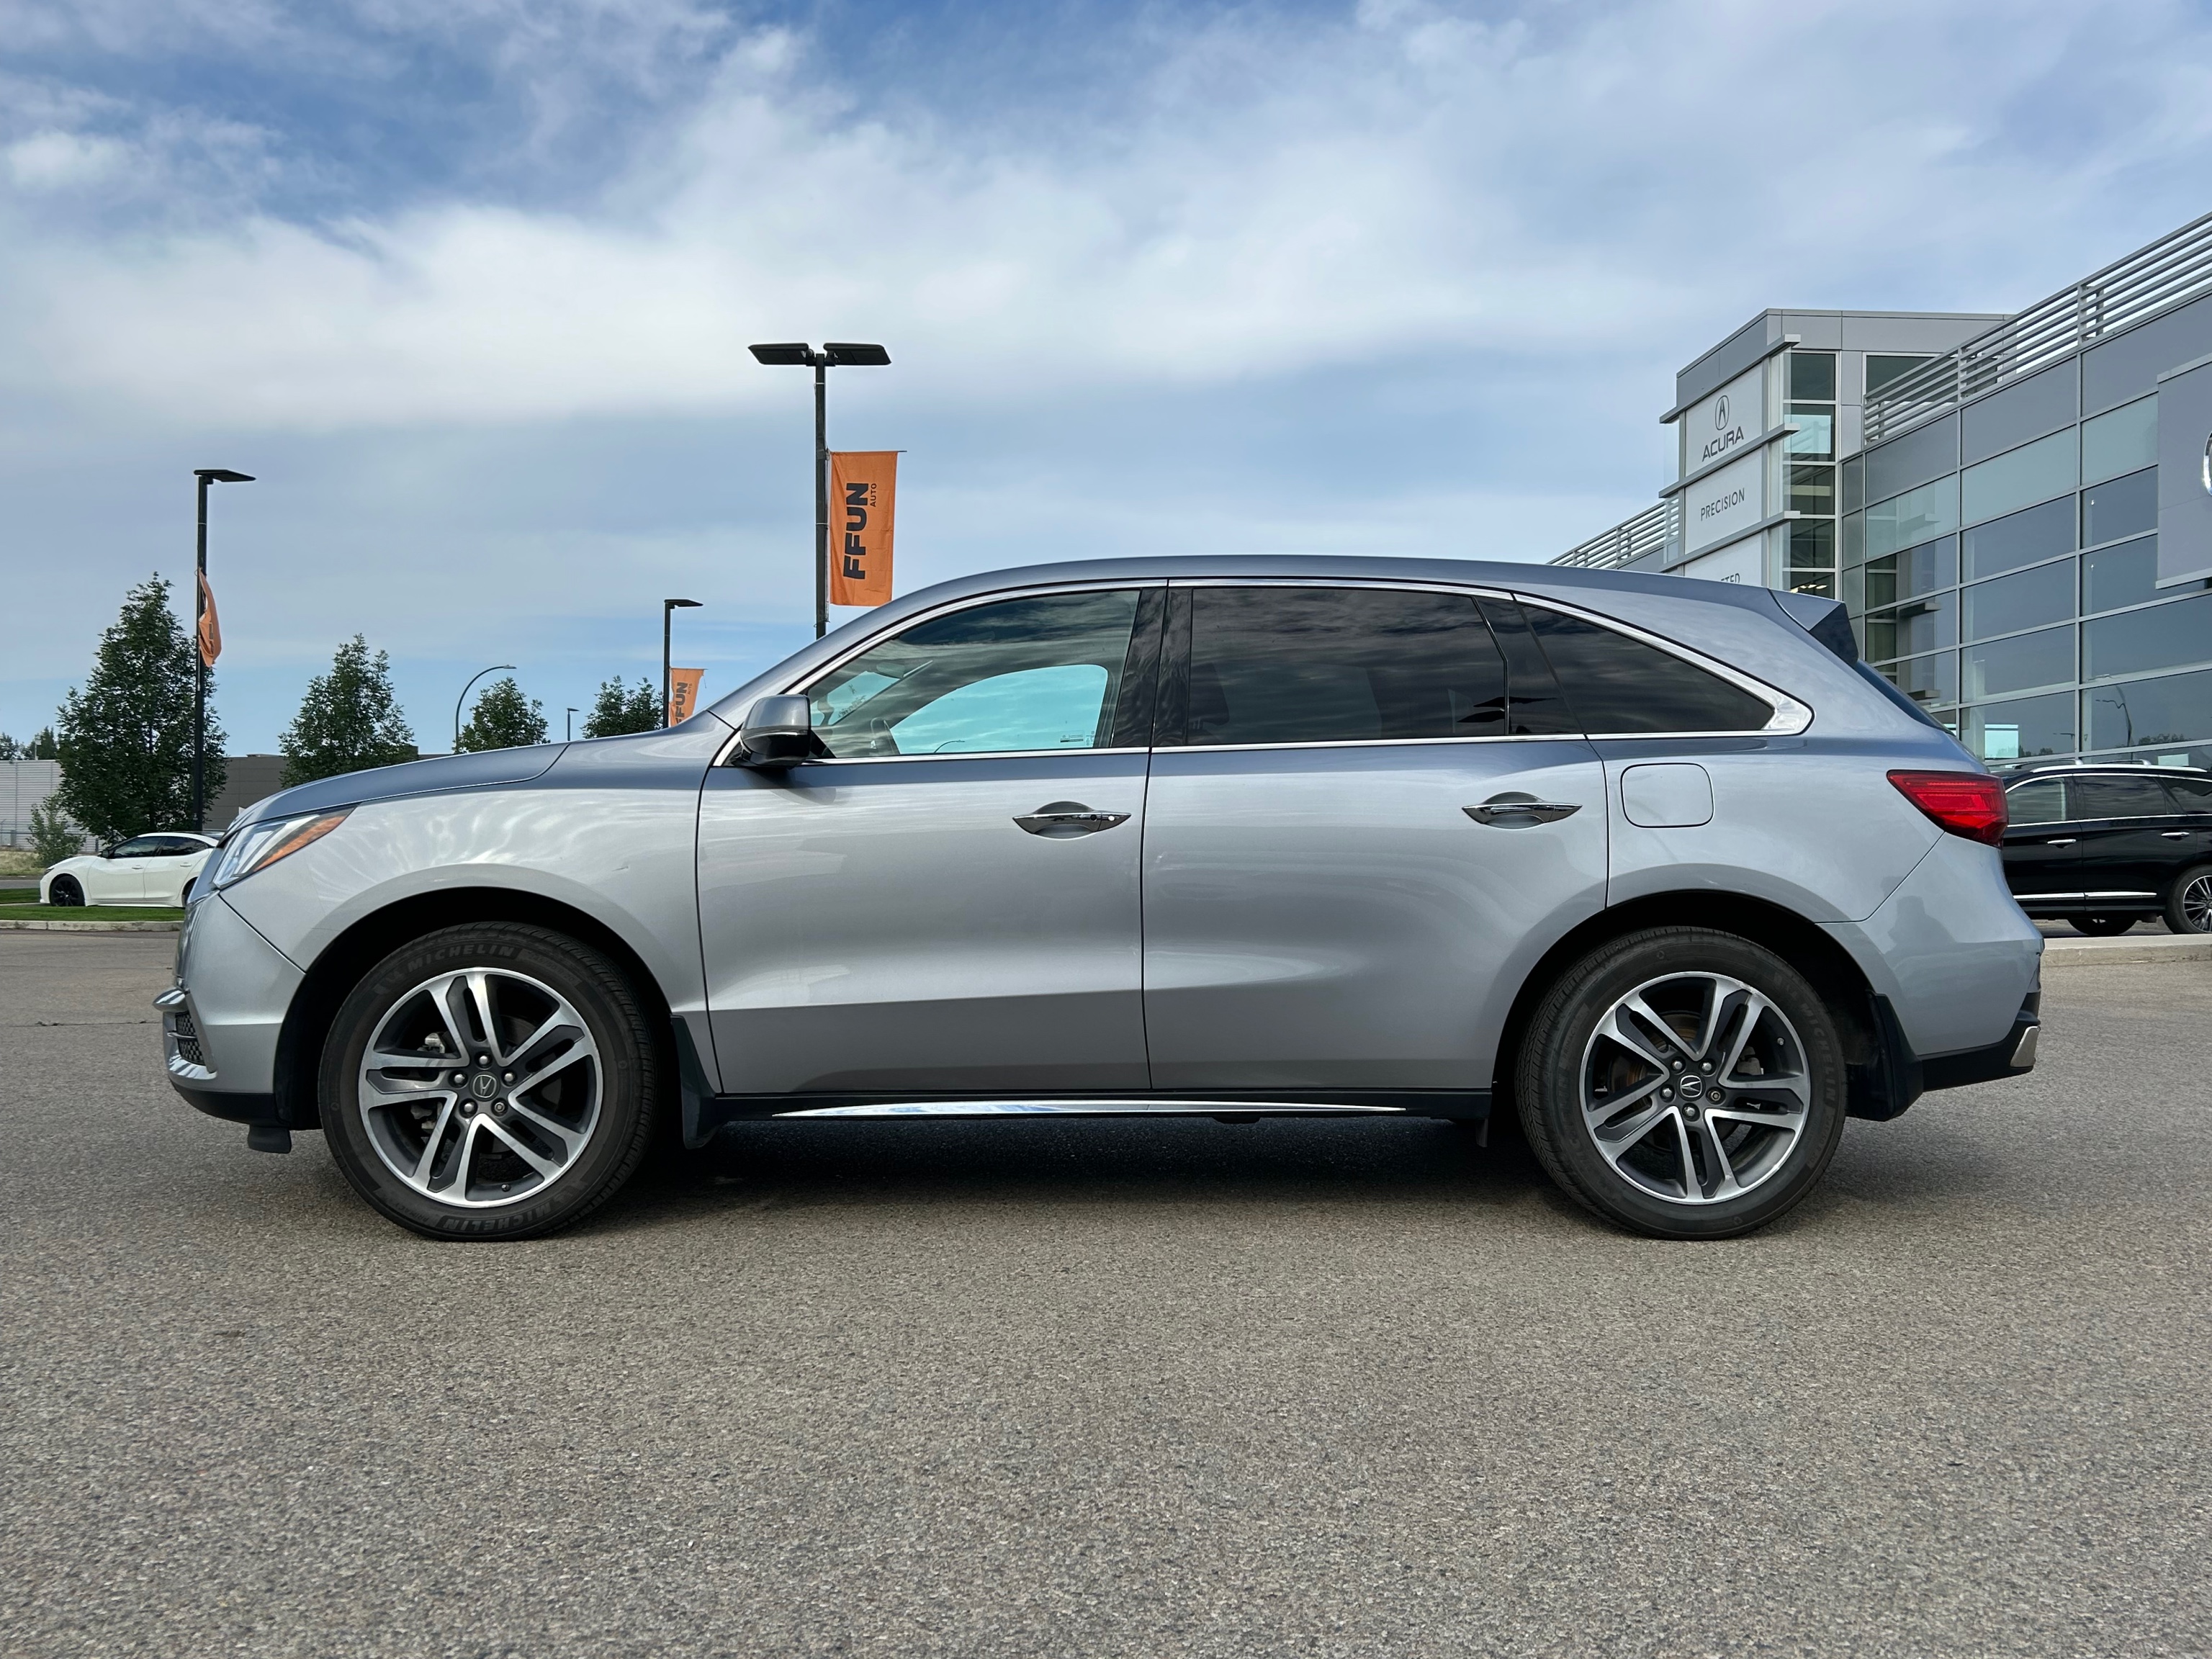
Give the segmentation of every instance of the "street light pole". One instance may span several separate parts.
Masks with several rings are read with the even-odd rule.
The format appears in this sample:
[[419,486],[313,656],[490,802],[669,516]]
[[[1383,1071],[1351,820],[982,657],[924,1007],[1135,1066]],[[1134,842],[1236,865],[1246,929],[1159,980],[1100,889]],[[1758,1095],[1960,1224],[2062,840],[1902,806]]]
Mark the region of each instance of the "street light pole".
[[818,351],[805,343],[764,343],[750,346],[750,353],[764,366],[809,366],[814,370],[816,459],[815,617],[817,639],[826,634],[830,562],[830,457],[826,431],[826,369],[835,366],[888,366],[890,361],[886,348],[875,343],[827,342]]
[[566,708],[564,721],[564,741],[573,742],[573,715],[579,710],[574,705]]
[[194,469],[197,483],[197,537],[193,643],[195,665],[194,749],[191,799],[191,827],[196,832],[203,830],[204,811],[206,659],[201,643],[206,596],[208,495],[212,483],[252,482],[253,477],[225,468]]
[[686,599],[664,599],[664,643],[660,707],[664,728],[669,725],[669,708],[672,676],[672,611],[677,608],[701,608],[701,602]]
[[503,670],[513,672],[515,665],[495,665],[479,671],[468,680],[457,701],[454,719],[453,753],[460,753],[460,739],[462,726],[462,708],[469,690],[486,674]]

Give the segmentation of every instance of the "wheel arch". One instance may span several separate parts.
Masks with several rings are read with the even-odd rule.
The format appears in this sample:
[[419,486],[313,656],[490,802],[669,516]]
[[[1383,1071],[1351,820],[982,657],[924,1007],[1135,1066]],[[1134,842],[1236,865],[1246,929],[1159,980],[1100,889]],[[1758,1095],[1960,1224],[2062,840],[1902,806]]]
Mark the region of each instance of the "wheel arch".
[[273,1082],[279,1119],[290,1128],[319,1128],[318,1081],[325,1045],[336,1014],[349,993],[377,963],[410,939],[454,927],[486,922],[520,923],[567,934],[601,951],[617,963],[645,1002],[658,1030],[668,1030],[673,1021],[665,993],[635,950],[604,921],[560,901],[513,889],[488,887],[446,890],[403,898],[357,921],[330,943],[308,969],[283,1021],[276,1048]]
[[1818,926],[1781,905],[1745,894],[1694,890],[1650,893],[1604,909],[1563,935],[1529,972],[1515,999],[1500,1036],[1492,1082],[1492,1098],[1499,1109],[1510,1108],[1520,1046],[1540,1001],[1572,963],[1612,940],[1654,926],[1692,926],[1733,933],[1770,949],[1807,977],[1837,1016],[1849,1071],[1850,1115],[1884,1120],[1899,1115],[1920,1091],[1894,1018],[1848,951]]

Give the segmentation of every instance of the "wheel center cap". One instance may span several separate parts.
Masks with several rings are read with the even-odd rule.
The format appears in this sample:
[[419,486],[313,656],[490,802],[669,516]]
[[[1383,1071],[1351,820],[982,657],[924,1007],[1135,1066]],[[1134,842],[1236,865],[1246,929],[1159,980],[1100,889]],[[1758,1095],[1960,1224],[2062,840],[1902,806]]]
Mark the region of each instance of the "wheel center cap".
[[1696,1101],[1704,1094],[1705,1085],[1701,1079],[1694,1076],[1686,1076],[1680,1079],[1680,1092],[1684,1101]]
[[499,1091],[499,1078],[490,1072],[477,1072],[471,1077],[468,1087],[472,1097],[478,1101],[489,1101]]

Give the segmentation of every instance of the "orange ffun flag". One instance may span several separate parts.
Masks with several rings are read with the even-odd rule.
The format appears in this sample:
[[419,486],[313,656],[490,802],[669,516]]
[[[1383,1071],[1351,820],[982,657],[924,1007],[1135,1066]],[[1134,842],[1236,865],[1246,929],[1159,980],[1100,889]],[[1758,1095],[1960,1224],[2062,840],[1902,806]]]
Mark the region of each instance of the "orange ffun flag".
[[831,603],[849,606],[874,606],[888,602],[892,597],[893,544],[897,451],[831,453],[830,547]]
[[683,722],[696,710],[699,689],[704,671],[701,668],[671,667],[668,720],[671,726]]
[[198,574],[198,584],[201,608],[197,633],[198,651],[204,665],[211,668],[221,653],[222,638],[219,620],[211,591],[204,571]]

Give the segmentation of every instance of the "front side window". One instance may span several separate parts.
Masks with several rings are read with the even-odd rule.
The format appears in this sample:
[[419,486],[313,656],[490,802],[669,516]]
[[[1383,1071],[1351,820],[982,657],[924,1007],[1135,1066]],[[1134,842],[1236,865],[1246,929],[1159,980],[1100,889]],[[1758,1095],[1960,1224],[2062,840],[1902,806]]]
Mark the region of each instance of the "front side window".
[[1762,731],[1775,714],[1765,700],[1667,652],[1579,617],[1531,605],[1523,608],[1582,729],[1591,734]]
[[161,848],[161,838],[154,836],[141,836],[126,841],[114,849],[111,856],[118,859],[148,858],[159,855]]
[[975,606],[924,621],[831,672],[808,690],[816,734],[832,757],[843,758],[1092,749],[1116,745],[1115,724],[1137,640],[1139,592],[1133,590],[1040,595]]
[[1470,596],[1426,591],[1291,586],[1193,588],[1185,741],[1195,746],[1508,736],[1510,726],[1506,665],[1479,607]]

